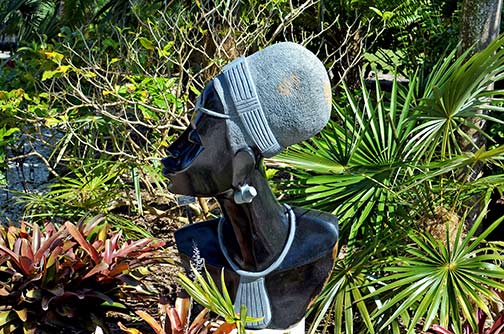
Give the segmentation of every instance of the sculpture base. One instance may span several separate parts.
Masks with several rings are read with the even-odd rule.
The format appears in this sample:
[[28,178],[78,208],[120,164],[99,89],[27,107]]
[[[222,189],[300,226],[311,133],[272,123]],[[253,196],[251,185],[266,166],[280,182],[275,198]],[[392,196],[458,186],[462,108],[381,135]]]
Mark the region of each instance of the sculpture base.
[[[249,334],[305,334],[305,318],[304,318],[297,323],[286,329],[260,329],[256,330],[252,329],[246,329],[246,333]],[[231,334],[236,334],[236,329],[231,332]]]

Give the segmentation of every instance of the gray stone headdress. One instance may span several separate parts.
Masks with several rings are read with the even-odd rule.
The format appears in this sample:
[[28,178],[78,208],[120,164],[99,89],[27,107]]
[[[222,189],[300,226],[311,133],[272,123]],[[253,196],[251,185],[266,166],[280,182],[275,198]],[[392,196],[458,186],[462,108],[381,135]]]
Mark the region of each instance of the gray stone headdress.
[[294,43],[286,42],[270,46],[247,57],[241,57],[225,66],[219,76],[214,79],[213,84],[224,106],[224,115],[200,107],[197,102],[197,109],[225,119],[228,124],[228,137],[235,152],[247,146],[255,147],[265,157],[272,157],[288,146],[310,138],[324,127],[330,117],[331,105],[331,89],[328,75],[321,61],[311,52],[302,46]]

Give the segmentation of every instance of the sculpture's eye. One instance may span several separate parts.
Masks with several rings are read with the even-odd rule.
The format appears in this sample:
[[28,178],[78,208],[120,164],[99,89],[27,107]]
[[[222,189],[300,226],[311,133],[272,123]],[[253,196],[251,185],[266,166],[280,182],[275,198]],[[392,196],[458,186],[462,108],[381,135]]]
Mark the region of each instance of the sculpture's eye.
[[201,139],[199,135],[195,129],[194,129],[189,132],[188,137],[189,142],[200,145],[202,144],[201,141]]

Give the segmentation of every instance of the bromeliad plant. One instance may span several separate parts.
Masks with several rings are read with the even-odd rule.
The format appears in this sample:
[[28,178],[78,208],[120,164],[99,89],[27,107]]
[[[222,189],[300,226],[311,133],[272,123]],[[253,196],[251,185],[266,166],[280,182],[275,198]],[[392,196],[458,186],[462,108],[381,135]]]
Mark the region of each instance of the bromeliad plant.
[[[146,312],[139,310],[135,312],[142,319],[149,324],[155,334],[207,334],[212,326],[211,323],[207,322],[209,315],[209,310],[205,308],[191,321],[191,299],[188,297],[178,297],[175,302],[175,306],[170,305],[164,301],[160,301],[159,306],[160,312],[160,321],[158,321],[152,316]],[[135,328],[128,328],[119,321],[118,325],[123,332],[130,334],[146,334]],[[221,330],[219,334],[224,334]]]
[[[465,334],[501,334],[504,330],[504,311],[501,311],[495,318],[491,319],[493,323],[487,325],[488,315],[481,310],[477,308],[475,312],[475,317],[477,321],[478,329],[476,333],[467,322],[464,323],[462,332]],[[429,331],[424,333],[447,334],[455,334],[455,333],[439,325],[433,325]]]
[[112,233],[107,224],[101,224],[104,217],[96,217],[86,223],[82,221],[75,225],[67,221],[60,229],[48,222],[43,228],[23,222],[20,227],[10,226],[0,226],[0,327],[4,333],[35,333],[35,330],[44,333],[52,333],[58,329],[64,329],[68,332],[85,329],[93,331],[103,320],[106,311],[112,308],[116,309],[122,306],[118,301],[121,294],[133,288],[142,287],[140,269],[157,260],[154,256],[164,244],[148,239],[133,241],[121,241],[122,232]]
[[[233,303],[224,282],[224,269],[221,273],[221,288],[219,289],[211,276],[203,265],[205,272],[205,277],[192,266],[192,272],[193,280],[182,273],[179,274],[178,282],[191,298],[177,298],[174,308],[166,303],[160,304],[161,314],[161,321],[158,321],[150,315],[142,311],[137,311],[136,314],[149,324],[156,334],[206,334],[210,332],[217,334],[228,334],[235,330],[240,334],[246,334],[245,329],[246,322],[252,322],[260,320],[256,318],[248,317],[246,307],[242,304],[239,315],[235,313]],[[205,308],[190,322],[191,315],[192,299]],[[120,323],[119,326],[125,333],[134,334],[144,334],[135,328],[129,328]],[[215,322],[208,322],[210,315],[210,311],[225,321],[219,325]]]

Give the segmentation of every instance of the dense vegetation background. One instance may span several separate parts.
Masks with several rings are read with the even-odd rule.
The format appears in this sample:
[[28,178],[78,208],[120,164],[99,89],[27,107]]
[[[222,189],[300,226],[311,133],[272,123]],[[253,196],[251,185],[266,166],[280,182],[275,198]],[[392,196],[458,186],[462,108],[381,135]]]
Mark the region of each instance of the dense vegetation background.
[[[0,2],[0,48],[10,54],[0,61],[0,174],[3,225],[0,236],[0,287],[0,329],[7,333],[66,330],[80,331],[74,319],[83,318],[83,328],[107,327],[105,310],[118,307],[126,286],[141,285],[143,265],[134,259],[144,253],[144,265],[159,260],[159,246],[150,239],[169,224],[171,230],[191,220],[205,220],[220,214],[212,199],[200,199],[184,207],[167,190],[159,165],[165,149],[187,125],[195,98],[222,65],[242,54],[248,54],[279,41],[297,41],[316,53],[326,65],[333,85],[333,118],[320,135],[266,162],[275,190],[281,200],[334,213],[340,218],[341,250],[329,281],[308,314],[310,329],[340,333],[412,333],[426,331],[441,333],[500,333],[504,317],[502,313],[504,277],[501,235],[497,232],[504,217],[502,206],[504,138],[501,80],[504,75],[504,38],[498,36],[502,1],[440,0],[377,1],[154,1],[12,0]],[[76,300],[86,300],[88,307],[78,304]]]

